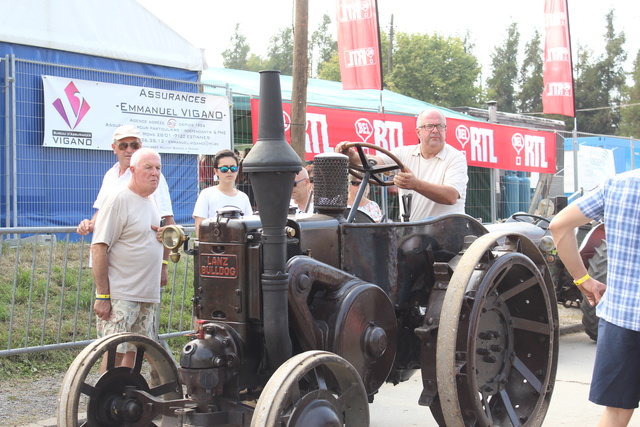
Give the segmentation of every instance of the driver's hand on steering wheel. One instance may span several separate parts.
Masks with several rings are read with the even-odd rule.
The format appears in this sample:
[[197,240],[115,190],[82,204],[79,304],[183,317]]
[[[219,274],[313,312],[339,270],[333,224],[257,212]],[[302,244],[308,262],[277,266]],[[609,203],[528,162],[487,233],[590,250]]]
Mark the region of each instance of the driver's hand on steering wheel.
[[416,190],[419,181],[417,177],[407,168],[405,168],[394,176],[393,180],[395,185],[399,188],[403,189],[412,190]]
[[357,163],[359,162],[359,158],[357,153],[356,150],[350,147],[348,148],[344,148],[345,145],[349,143],[349,141],[343,141],[339,143],[338,143],[335,148],[335,152],[347,155],[349,157],[349,161],[353,163]]

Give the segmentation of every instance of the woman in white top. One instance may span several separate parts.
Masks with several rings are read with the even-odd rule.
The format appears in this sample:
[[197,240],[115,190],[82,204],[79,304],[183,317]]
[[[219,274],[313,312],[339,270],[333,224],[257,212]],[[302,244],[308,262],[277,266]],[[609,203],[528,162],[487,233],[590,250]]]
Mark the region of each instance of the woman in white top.
[[196,237],[199,237],[199,227],[201,222],[207,218],[215,218],[219,209],[224,207],[231,206],[239,208],[243,215],[251,215],[253,212],[249,197],[243,192],[238,190],[235,185],[238,174],[238,159],[232,150],[222,150],[216,154],[213,162],[214,172],[218,179],[218,185],[206,188],[200,192],[194,208],[193,215],[195,221]]
[[[383,215],[379,206],[376,202],[367,198],[369,194],[369,184],[365,183],[366,187],[359,204],[358,209],[359,210],[365,213],[376,222],[380,222]],[[350,175],[349,178],[349,191],[347,203],[349,207],[353,205],[354,201],[362,181],[361,180]]]

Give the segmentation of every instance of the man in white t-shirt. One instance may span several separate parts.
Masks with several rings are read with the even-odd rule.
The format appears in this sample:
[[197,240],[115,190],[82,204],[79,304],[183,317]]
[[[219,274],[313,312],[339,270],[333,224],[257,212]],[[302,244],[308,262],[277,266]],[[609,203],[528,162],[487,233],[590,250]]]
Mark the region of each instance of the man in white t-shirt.
[[[98,338],[121,332],[136,332],[156,340],[157,335],[155,318],[160,296],[161,277],[166,271],[163,261],[166,251],[156,237],[160,224],[160,213],[155,200],[151,196],[159,185],[161,170],[161,158],[155,150],[146,148],[137,151],[132,157],[130,169],[133,175],[127,184],[106,195],[97,216],[91,248],[96,296],[94,308],[97,318]],[[117,365],[133,366],[135,352],[126,346],[118,350]]]
[[[464,213],[468,179],[466,158],[464,154],[447,144],[445,140],[446,118],[438,109],[427,109],[418,116],[416,126],[416,132],[420,144],[399,147],[391,151],[404,165],[405,169],[394,176],[394,183],[399,189],[399,195],[412,194],[410,221],[417,221],[432,217],[453,213]],[[344,145],[348,142],[341,142],[336,146],[335,151],[348,155],[351,163],[359,163],[359,158],[354,149],[343,150]],[[377,156],[372,156],[378,163],[389,164],[394,162],[387,156],[381,153]],[[404,213],[404,205],[400,203],[401,213]]]
[[[142,145],[140,131],[134,125],[122,125],[115,130],[113,137],[112,149],[118,161],[105,173],[100,190],[93,206],[96,210],[91,219],[83,219],[77,227],[77,233],[83,235],[93,232],[98,213],[106,197],[111,193],[129,183],[132,175],[130,168],[131,157]],[[175,224],[169,191],[165,177],[161,173],[158,188],[152,195],[158,206],[160,215],[164,220],[165,225]],[[163,268],[162,286],[167,284],[167,269]]]

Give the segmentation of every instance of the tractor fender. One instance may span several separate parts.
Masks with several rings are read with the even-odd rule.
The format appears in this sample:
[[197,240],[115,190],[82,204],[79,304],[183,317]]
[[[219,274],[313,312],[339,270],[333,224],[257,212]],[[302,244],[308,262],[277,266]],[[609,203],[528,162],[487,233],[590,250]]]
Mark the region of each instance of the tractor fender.
[[601,246],[602,240],[606,240],[605,230],[604,223],[600,222],[590,230],[581,242],[579,252],[585,268],[589,269],[589,261],[595,253],[595,248]]

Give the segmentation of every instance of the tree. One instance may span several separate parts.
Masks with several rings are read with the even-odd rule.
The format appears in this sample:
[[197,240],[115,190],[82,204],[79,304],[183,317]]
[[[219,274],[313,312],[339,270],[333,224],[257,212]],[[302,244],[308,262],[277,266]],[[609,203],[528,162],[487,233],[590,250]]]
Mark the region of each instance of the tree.
[[[310,63],[315,65],[315,71],[314,75],[319,75],[323,63],[330,61],[334,53],[337,53],[337,44],[332,35],[333,32],[330,29],[331,20],[328,14],[324,14],[322,22],[319,24],[318,29],[313,32],[311,36],[310,49],[311,53],[310,56],[311,60]],[[311,69],[313,69],[314,65],[311,65]]]
[[475,106],[479,104],[478,98],[480,91],[476,84],[480,71],[480,67],[476,58],[467,52],[464,42],[458,37],[444,37],[438,34],[431,35],[411,34],[399,32],[395,37],[392,71],[385,77],[385,83],[390,90],[421,100],[445,107],[464,106]]
[[288,27],[279,31],[275,36],[270,39],[270,44],[268,48],[268,59],[266,60],[266,64],[269,69],[279,70],[281,74],[291,76],[293,72],[293,33],[292,28]]
[[240,24],[238,23],[235,28],[235,32],[230,39],[230,46],[222,52],[223,62],[223,66],[226,68],[242,70],[246,70],[248,58],[248,56],[250,49],[246,42],[246,38],[240,30]]
[[525,46],[525,57],[522,65],[520,69],[520,79],[519,83],[521,88],[520,92],[517,96],[518,102],[519,112],[525,113],[542,112],[542,94],[544,89],[543,76],[543,50],[541,46],[541,38],[540,33],[536,30],[531,40]]
[[634,62],[634,67],[632,75],[633,85],[625,87],[623,91],[623,101],[630,105],[621,109],[620,135],[630,137],[632,136],[637,138],[640,137],[640,105],[633,105],[636,104],[640,104],[640,51],[639,49]]
[[596,61],[589,61],[589,56],[584,51],[579,58],[579,62],[575,68],[578,74],[575,85],[576,111],[578,130],[584,132],[609,135],[618,133],[618,128],[620,120],[619,105],[626,78],[623,68],[623,64],[627,57],[626,53],[623,48],[625,37],[623,31],[616,36],[613,24],[614,14],[613,10],[606,15],[605,48],[606,53]]
[[318,78],[326,80],[335,81],[341,81],[341,76],[340,71],[339,60],[337,51],[334,52],[329,60],[319,64],[318,73]]
[[256,54],[251,54],[248,59],[245,70],[250,71],[256,72],[267,69],[269,68],[267,64],[265,59]]
[[[601,84],[596,65],[592,57],[594,53],[589,49],[578,45],[578,53],[574,65],[574,102],[576,111],[595,107],[605,105],[606,101],[606,97],[600,86]],[[591,132],[596,133],[596,129],[600,129],[600,124],[596,123],[597,116],[593,115],[589,116],[584,112],[576,113],[576,119],[579,131]],[[573,118],[565,118],[565,124],[567,129],[573,129]],[[591,111],[588,113],[595,113],[595,111]]]
[[492,75],[487,80],[487,96],[492,100],[496,101],[498,105],[498,109],[505,112],[515,113],[517,111],[516,104],[515,85],[518,80],[518,63],[517,58],[520,34],[516,23],[511,23],[507,31],[507,36],[503,45],[495,47],[491,56],[492,64]]

